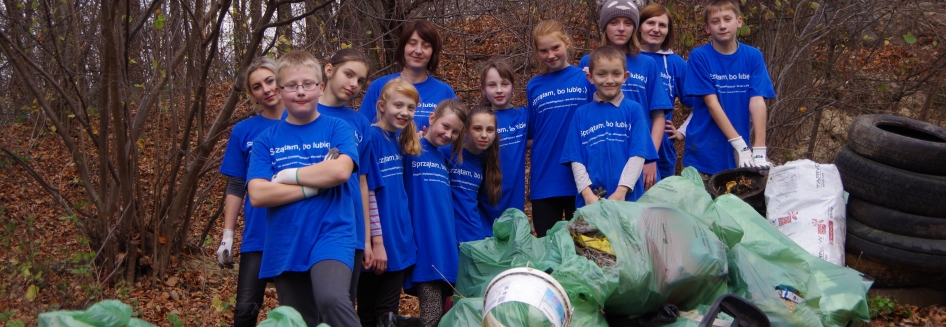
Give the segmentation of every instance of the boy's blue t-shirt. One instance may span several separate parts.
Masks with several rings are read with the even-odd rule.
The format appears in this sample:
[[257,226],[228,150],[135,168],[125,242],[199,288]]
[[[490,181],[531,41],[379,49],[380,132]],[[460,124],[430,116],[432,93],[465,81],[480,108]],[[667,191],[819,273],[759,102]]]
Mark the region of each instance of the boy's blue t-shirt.
[[450,179],[444,155],[425,138],[420,138],[421,152],[419,156],[404,155],[404,178],[414,230],[414,238],[417,245],[417,261],[409,281],[416,283],[443,280],[441,273],[452,283],[456,282],[459,262],[458,245],[456,235],[453,203],[451,196]]
[[391,272],[403,270],[415,264],[417,252],[414,237],[414,231],[408,205],[408,199],[404,183],[404,163],[396,133],[386,131],[377,126],[371,126],[368,136],[372,154],[376,159],[373,165],[376,169],[369,170],[367,177],[368,188],[375,191],[376,203],[383,236],[382,237],[388,261],[386,271]]
[[546,73],[535,76],[528,82],[526,92],[528,103],[530,123],[528,127],[529,138],[533,140],[530,161],[530,196],[533,200],[564,196],[576,196],[576,188],[571,170],[557,162],[561,156],[568,126],[577,107],[588,103],[591,98],[591,85],[581,69],[571,65],[559,71]]
[[[686,65],[686,61],[678,55],[671,52],[641,52],[642,55],[650,57],[657,63],[658,69],[670,98],[670,103],[673,104],[675,98],[680,98],[681,103],[689,107],[693,104],[685,100],[682,96],[682,91]],[[663,178],[675,175],[677,153],[674,145],[675,141],[669,139],[669,135],[665,134],[660,148],[658,151],[659,158],[657,163],[660,176]],[[665,116],[666,120],[673,120],[673,111],[668,111]]]
[[[233,127],[221,165],[220,172],[230,177],[246,179],[249,166],[250,155],[254,139],[265,130],[281,121],[267,118],[261,115],[256,115],[238,123]],[[244,226],[240,253],[262,251],[265,239],[266,208],[257,208],[252,206],[249,201],[243,201]]]
[[[592,184],[590,188],[605,187],[608,197],[616,190],[625,165],[631,157],[639,156],[647,160],[656,160],[657,154],[639,104],[624,98],[618,107],[608,102],[593,102],[580,107],[570,125],[560,162],[565,167],[570,167],[570,162],[578,162],[585,166]],[[643,178],[639,178],[632,191],[627,193],[625,200],[634,202],[644,193]],[[576,198],[576,207],[585,206],[584,198],[579,194]]]
[[[321,190],[318,194],[305,199],[268,209],[266,224],[266,237],[259,275],[261,279],[274,277],[286,272],[307,272],[315,263],[325,260],[335,260],[346,264],[352,270],[356,244],[354,207],[351,196],[350,184],[346,182],[334,187]],[[261,133],[255,141],[247,180],[262,179],[268,180],[282,169],[304,167],[322,162],[331,148],[338,148],[339,152],[350,157],[354,162],[356,171],[359,158],[354,130],[345,122],[336,118],[320,115],[313,121],[303,125],[295,125],[284,121]]]
[[357,173],[353,173],[350,179],[352,194],[356,219],[356,228],[357,244],[356,249],[360,250],[364,250],[365,236],[364,212],[360,186],[360,175],[367,175],[368,168],[373,166],[374,158],[371,156],[366,138],[370,125],[364,116],[346,106],[329,106],[318,104],[318,112],[324,115],[341,119],[348,123],[350,127],[355,130],[355,137],[358,144],[359,161],[358,166],[363,168]]
[[[439,103],[445,100],[452,99],[457,99],[456,95],[451,86],[437,79],[430,75],[425,81],[413,85],[419,93],[420,97],[420,103],[418,103],[415,112],[414,119],[418,131],[420,131],[429,124],[429,117]],[[365,115],[370,123],[375,123],[377,118],[377,102],[380,96],[380,93],[386,83],[392,79],[400,77],[402,73],[398,72],[378,78],[373,81],[369,86],[362,100],[359,112]]]
[[485,162],[485,152],[480,154],[474,154],[462,148],[462,163],[458,162],[457,157],[452,154],[452,146],[447,145],[439,149],[447,160],[453,201],[453,209],[455,218],[456,242],[465,242],[481,240],[486,237],[479,205],[479,195],[483,181]]
[[[736,132],[747,142],[751,144],[749,102],[750,97],[774,98],[775,93],[760,50],[739,42],[737,52],[729,55],[719,53],[709,43],[691,51],[684,80],[684,96],[700,96],[716,94],[723,109]],[[684,166],[692,166],[702,173],[713,174],[720,171],[737,167],[734,151],[727,138],[712,118],[703,99],[694,100],[693,116],[688,127],[683,160]]]
[[[672,112],[673,106],[673,102],[668,93],[661,85],[665,85],[667,82],[663,76],[659,74],[656,62],[648,56],[625,54],[626,58],[627,70],[630,74],[622,86],[622,91],[626,99],[636,102],[640,105],[644,113],[643,115],[651,131],[653,126],[653,120],[649,111],[656,110],[666,110],[665,115]],[[587,67],[591,55],[585,55],[579,65],[582,68]],[[668,136],[663,134],[662,144],[667,143]],[[658,173],[657,180],[660,180],[663,176]]]
[[489,201],[488,195],[481,192],[479,201],[481,205],[483,225],[486,236],[492,236],[492,224],[507,208],[515,208],[524,211],[525,199],[525,164],[527,145],[529,121],[529,110],[527,106],[494,111],[497,118],[497,142],[499,142],[500,166],[502,174],[502,184],[501,195],[497,204],[493,206]]

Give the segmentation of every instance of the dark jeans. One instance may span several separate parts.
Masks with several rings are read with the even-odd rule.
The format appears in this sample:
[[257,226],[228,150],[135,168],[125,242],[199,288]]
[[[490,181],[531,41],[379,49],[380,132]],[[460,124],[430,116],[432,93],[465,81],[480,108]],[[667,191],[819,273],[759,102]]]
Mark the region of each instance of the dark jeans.
[[542,237],[546,236],[547,231],[553,227],[555,223],[564,219],[571,219],[576,209],[575,200],[575,196],[565,196],[561,197],[555,197],[540,199],[535,199],[531,200],[532,208],[532,221],[537,237]]
[[358,314],[362,327],[376,327],[378,318],[390,312],[397,316],[398,312],[400,296],[404,283],[408,269],[398,271],[386,272],[378,275],[373,272],[362,272],[359,283],[358,294]]
[[265,288],[267,283],[259,279],[259,274],[262,255],[262,252],[245,252],[240,254],[240,259],[238,277],[237,281],[236,304],[234,310],[234,326],[238,327],[249,326],[256,326],[258,314],[263,303]]
[[323,321],[331,326],[358,326],[358,318],[351,303],[349,295],[351,276],[351,270],[346,264],[333,260],[324,260],[313,265],[308,272],[285,272],[274,278],[280,303],[280,304],[292,307],[300,313],[308,326],[316,326]]

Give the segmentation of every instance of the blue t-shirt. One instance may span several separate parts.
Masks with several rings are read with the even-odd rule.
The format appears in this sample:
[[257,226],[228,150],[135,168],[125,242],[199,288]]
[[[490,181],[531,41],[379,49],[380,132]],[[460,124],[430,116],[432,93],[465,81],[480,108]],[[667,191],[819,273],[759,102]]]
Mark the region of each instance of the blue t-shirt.
[[[253,141],[258,135],[271,126],[278,124],[282,120],[273,120],[260,115],[256,115],[238,123],[233,127],[221,165],[220,172],[230,177],[246,179]],[[244,226],[240,253],[262,251],[264,246],[265,234],[266,209],[251,206],[250,201],[243,201]]]
[[[631,157],[639,156],[647,160],[656,160],[657,154],[639,104],[624,98],[618,108],[608,102],[599,103],[593,102],[579,108],[570,125],[568,135],[560,161],[564,167],[570,167],[570,162],[578,162],[585,166],[592,184],[590,188],[605,187],[608,197],[616,189],[624,168]],[[636,201],[644,192],[643,179],[639,178],[632,191],[624,198],[629,201]],[[579,194],[576,198],[576,207],[585,206],[584,198]]]
[[462,148],[462,163],[458,162],[457,157],[452,154],[452,146],[444,146],[439,149],[447,160],[453,203],[453,208],[455,220],[456,242],[465,242],[481,240],[487,236],[484,229],[482,217],[479,207],[479,195],[484,176],[485,160],[485,152],[480,154],[474,154]]
[[388,132],[377,126],[372,126],[368,135],[369,139],[370,151],[376,159],[375,169],[369,170],[367,177],[369,190],[375,190],[376,203],[383,236],[383,242],[388,260],[386,271],[391,272],[399,271],[411,267],[416,261],[417,248],[414,239],[414,231],[408,205],[408,199],[404,184],[404,162],[395,132]]
[[[686,61],[681,57],[671,51],[666,52],[641,52],[642,55],[647,56],[655,60],[666,89],[670,97],[669,101],[672,104],[676,98],[680,98],[681,102],[687,106],[691,106],[692,102],[682,99],[682,89],[686,66]],[[664,138],[658,153],[659,158],[657,163],[660,176],[665,178],[674,175],[675,171],[677,154],[676,149],[674,145],[675,141],[668,139],[669,135],[664,134]],[[668,111],[665,116],[665,120],[672,120],[673,116],[672,111]]]
[[420,138],[421,152],[419,156],[405,155],[404,178],[414,230],[414,238],[417,245],[417,260],[410,281],[416,283],[442,280],[441,273],[452,283],[456,282],[459,261],[458,246],[456,235],[453,203],[451,197],[450,179],[444,155],[425,138]]
[[[710,94],[716,94],[725,113],[738,134],[749,144],[751,138],[750,131],[751,125],[748,107],[750,98],[756,96],[767,98],[775,98],[775,93],[763,59],[762,53],[756,48],[739,42],[737,52],[729,55],[719,53],[709,43],[691,51],[684,80],[684,95],[701,97]],[[693,116],[688,127],[683,160],[684,166],[694,166],[698,171],[708,174],[714,174],[720,171],[737,167],[734,150],[723,133],[712,118],[704,101],[701,98],[694,102]]]
[[[414,119],[418,131],[429,125],[429,117],[439,103],[448,99],[457,99],[453,89],[447,84],[437,79],[430,75],[425,81],[413,85],[419,93],[420,97],[420,103],[418,103],[415,112]],[[371,82],[363,98],[359,111],[366,116],[369,122],[375,123],[377,118],[377,102],[380,96],[380,93],[386,83],[390,80],[401,76],[401,72],[396,72],[379,78]]]
[[479,201],[481,205],[484,232],[486,236],[492,236],[492,224],[507,208],[515,208],[524,211],[525,199],[525,164],[527,145],[529,117],[529,110],[527,106],[494,111],[497,118],[497,140],[499,144],[500,161],[502,176],[502,186],[500,198],[496,206],[490,204],[488,195],[481,192]]
[[[660,86],[668,83],[664,77],[658,71],[656,62],[648,56],[625,54],[626,58],[627,70],[630,74],[622,86],[622,91],[626,99],[636,102],[640,105],[643,110],[645,119],[651,131],[653,127],[653,120],[649,111],[656,110],[664,110],[668,113],[672,112],[673,106],[673,102],[667,90]],[[579,65],[582,69],[587,66],[590,55],[585,55]],[[668,136],[662,132],[663,138],[661,142],[664,145],[668,140]],[[661,179],[662,175],[658,173],[657,180]]]
[[569,123],[577,107],[588,103],[591,98],[591,85],[581,69],[571,65],[559,71],[541,74],[532,78],[528,83],[526,91],[528,102],[530,121],[528,128],[529,138],[533,140],[530,161],[530,199],[541,199],[564,196],[575,196],[577,192],[571,169],[561,165],[557,162],[561,155]]
[[359,161],[358,166],[363,168],[357,173],[353,173],[350,180],[356,220],[356,228],[357,244],[356,249],[360,250],[364,250],[365,238],[364,212],[360,186],[360,175],[367,175],[368,169],[365,168],[373,167],[374,158],[370,154],[367,142],[365,137],[368,133],[370,125],[364,116],[346,106],[341,106],[335,107],[318,104],[317,110],[324,115],[341,119],[348,123],[350,127],[355,130],[355,137],[358,144]]
[[[334,187],[322,190],[317,194],[306,199],[267,209],[266,237],[259,275],[260,279],[274,277],[286,272],[307,272],[314,264],[324,260],[335,260],[346,264],[352,270],[356,244],[354,207],[351,197],[350,184],[346,182]],[[321,115],[311,122],[303,125],[298,125],[282,122],[266,130],[255,140],[247,180],[262,179],[268,180],[279,171],[289,168],[300,168],[322,162],[331,148],[338,148],[339,152],[353,159],[357,171],[358,154],[354,130],[345,122],[336,118]]]

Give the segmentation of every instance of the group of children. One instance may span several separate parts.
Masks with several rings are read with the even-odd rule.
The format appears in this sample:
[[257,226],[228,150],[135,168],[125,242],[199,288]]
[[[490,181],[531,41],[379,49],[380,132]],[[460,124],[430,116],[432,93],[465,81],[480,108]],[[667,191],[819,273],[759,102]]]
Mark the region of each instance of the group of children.
[[[655,3],[640,9],[630,0],[607,0],[601,10],[602,46],[572,66],[572,41],[560,22],[542,21],[533,29],[533,46],[544,72],[532,78],[526,86],[527,106],[513,107],[512,97],[516,84],[514,69],[502,61],[489,61],[480,72],[481,102],[470,107],[458,101],[451,86],[435,78],[442,45],[437,28],[427,20],[409,22],[400,37],[394,57],[403,70],[372,81],[357,112],[346,105],[363,90],[369,71],[368,59],[355,49],[340,50],[323,66],[309,53],[294,50],[277,59],[259,58],[246,69],[246,86],[261,113],[234,126],[220,171],[229,178],[225,210],[225,227],[217,259],[225,264],[233,245],[233,232],[241,205],[245,218],[234,320],[236,326],[255,326],[266,283],[275,282],[280,304],[296,308],[311,327],[323,321],[332,326],[394,326],[402,289],[419,297],[422,324],[436,326],[448,303],[458,271],[458,244],[492,236],[492,222],[508,208],[525,209],[526,150],[531,148],[529,181],[534,231],[541,237],[558,221],[571,217],[575,209],[603,198],[632,202],[659,179],[673,175],[677,157],[671,140],[685,140],[684,166],[692,166],[706,176],[737,166],[767,166],[765,142],[765,98],[775,97],[760,51],[735,40],[742,21],[737,3],[716,0],[704,7],[705,28],[713,41],[691,52],[689,64],[670,50],[674,33],[667,9]],[[680,131],[669,121],[676,98],[694,110]],[[751,129],[755,138],[751,149],[745,141]]]

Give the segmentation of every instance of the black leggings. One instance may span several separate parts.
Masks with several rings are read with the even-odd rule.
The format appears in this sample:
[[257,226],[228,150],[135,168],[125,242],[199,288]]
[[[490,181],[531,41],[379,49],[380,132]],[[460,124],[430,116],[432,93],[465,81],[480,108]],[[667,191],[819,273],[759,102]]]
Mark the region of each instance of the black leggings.
[[386,272],[378,275],[373,272],[362,272],[359,283],[358,294],[358,316],[363,327],[373,327],[377,325],[377,320],[381,317],[389,313],[398,314],[400,296],[406,276],[407,269],[398,271]]
[[362,268],[363,266],[364,250],[357,250],[356,248],[355,253],[354,269],[352,271],[349,295],[353,306],[356,304],[358,287],[359,282]]
[[280,304],[292,307],[300,313],[308,326],[316,326],[322,322],[334,326],[357,326],[358,320],[349,296],[351,269],[345,264],[335,260],[326,260],[315,263],[307,272],[285,272],[275,277],[275,282]]
[[240,259],[238,277],[237,281],[236,304],[234,308],[234,326],[240,327],[247,326],[256,326],[258,314],[263,304],[266,282],[259,279],[259,274],[262,255],[262,252],[245,252],[240,254]]
[[548,230],[552,228],[555,223],[564,219],[571,219],[576,209],[575,200],[575,196],[564,196],[560,197],[553,197],[541,199],[535,199],[531,200],[532,210],[532,221],[537,237],[542,237],[546,236]]

